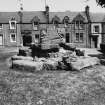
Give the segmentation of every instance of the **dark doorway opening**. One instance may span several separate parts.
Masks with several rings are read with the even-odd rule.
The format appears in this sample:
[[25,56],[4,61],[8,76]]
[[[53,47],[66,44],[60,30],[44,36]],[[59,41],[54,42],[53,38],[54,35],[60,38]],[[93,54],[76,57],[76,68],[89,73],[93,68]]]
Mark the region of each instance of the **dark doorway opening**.
[[23,46],[30,46],[32,42],[32,36],[25,36],[24,34],[23,39]]
[[70,41],[70,34],[68,33],[66,33],[66,43],[69,43]]
[[94,46],[95,48],[99,47],[97,46],[98,42],[98,37],[96,35],[94,38],[93,36]]

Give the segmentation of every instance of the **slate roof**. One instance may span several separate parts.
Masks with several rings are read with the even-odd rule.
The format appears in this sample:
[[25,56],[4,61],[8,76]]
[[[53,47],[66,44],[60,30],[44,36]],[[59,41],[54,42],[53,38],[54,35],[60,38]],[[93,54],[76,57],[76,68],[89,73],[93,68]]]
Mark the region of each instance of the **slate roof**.
[[[23,14],[23,23],[30,23],[32,19],[36,16],[38,16],[41,22],[46,22],[46,19],[44,15],[44,11],[24,11]],[[15,18],[18,23],[20,19],[18,13],[19,12],[0,12],[0,23],[8,23],[10,19],[11,20],[13,16]]]
[[105,17],[105,13],[90,13],[91,22],[103,22]]
[[[54,16],[58,16],[59,17],[61,22],[62,22],[65,16],[68,16],[71,23],[75,17],[79,14],[81,14],[86,21],[87,21],[87,18],[85,12],[76,12],[66,11],[64,12],[50,12],[49,15],[49,20],[52,21],[52,19]],[[23,23],[31,23],[32,19],[36,16],[38,16],[38,17],[40,20],[40,22],[44,22],[45,24],[46,20],[45,13],[44,11],[24,11],[23,14]],[[12,19],[14,17],[18,23],[19,21],[19,17],[18,12],[0,12],[0,23],[8,23],[10,19]],[[92,22],[103,22],[104,21],[105,23],[105,14],[103,13],[90,13],[90,17]]]
[[15,21],[19,21],[19,17],[17,13],[18,12],[0,12],[0,23],[8,23],[10,19],[11,20],[13,17],[17,20]]
[[38,17],[40,20],[40,22],[46,22],[46,18],[44,14],[44,11],[31,11],[27,12],[29,11],[24,11],[23,14],[23,23],[30,23],[35,16],[39,16]]
[[49,20],[52,21],[52,19],[54,16],[58,16],[60,18],[60,22],[62,22],[65,16],[68,16],[71,23],[71,21],[72,21],[74,17],[77,17],[75,16],[79,13],[77,12],[72,12],[69,11],[65,12],[50,12],[49,17],[50,15]]

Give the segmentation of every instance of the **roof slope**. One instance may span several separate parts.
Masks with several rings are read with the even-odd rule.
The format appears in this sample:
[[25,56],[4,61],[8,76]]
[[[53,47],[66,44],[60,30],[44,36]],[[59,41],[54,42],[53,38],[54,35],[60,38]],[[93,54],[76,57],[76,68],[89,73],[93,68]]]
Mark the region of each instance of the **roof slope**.
[[68,11],[64,12],[50,12],[50,15],[49,13],[50,19],[48,20],[52,21],[52,19],[54,16],[58,16],[59,17],[61,22],[62,22],[65,16],[68,16],[70,20],[70,23],[72,21],[74,17],[77,17],[75,16],[79,13],[77,12],[73,12]]
[[0,12],[0,23],[8,23],[10,19],[11,20],[13,16],[16,20],[17,21],[19,21],[19,17],[17,12]]
[[[23,23],[30,23],[32,19],[36,16],[38,16],[41,22],[46,22],[46,19],[44,15],[44,11],[24,11],[23,14]],[[0,23],[8,23],[9,21],[9,19],[10,21],[13,16],[15,18],[18,23],[20,19],[18,13],[19,12],[0,12]]]
[[103,22],[104,18],[105,18],[105,14],[103,13],[90,13],[91,22]]
[[30,23],[35,16],[39,16],[38,17],[40,20],[40,22],[46,22],[46,18],[44,12],[45,11],[28,11],[30,12],[26,11],[24,12],[23,13],[23,23]]
[[[84,17],[83,18],[87,21],[87,18],[85,12],[81,11],[83,12],[76,12],[67,11],[63,12],[50,12],[49,15],[49,19],[51,23],[53,17],[56,16],[58,16],[59,17],[61,22],[62,22],[65,16],[68,16],[70,21],[71,23],[73,19],[77,16],[79,15],[77,14],[82,14],[80,15]],[[23,23],[31,23],[31,21],[35,16],[39,16],[38,17],[40,20],[40,22],[44,22],[44,24],[47,20],[46,19],[45,12],[43,11],[23,11]],[[14,17],[18,23],[20,19],[18,13],[19,12],[0,12],[0,23],[8,23],[11,18]],[[92,22],[101,22],[105,21],[105,14],[103,13],[90,13],[90,17]]]

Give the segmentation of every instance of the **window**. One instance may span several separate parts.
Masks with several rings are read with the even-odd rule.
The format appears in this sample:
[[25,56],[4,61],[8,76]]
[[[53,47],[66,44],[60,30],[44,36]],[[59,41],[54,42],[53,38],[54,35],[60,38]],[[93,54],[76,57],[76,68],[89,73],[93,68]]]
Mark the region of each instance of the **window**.
[[83,21],[75,21],[75,29],[84,29],[84,25]]
[[38,28],[39,22],[33,22],[33,28],[34,30],[38,30]]
[[52,20],[53,25],[54,23],[54,28],[59,27],[60,19],[58,16],[54,16]]
[[75,29],[79,29],[79,21],[75,21]]
[[76,33],[76,41],[79,42],[79,33]]
[[68,28],[69,21],[69,17],[67,16],[65,16],[63,20],[63,22],[66,28],[67,26]]
[[3,34],[0,34],[0,45],[3,45]]
[[4,28],[3,27],[3,24],[1,22],[0,24],[0,29]]
[[16,34],[14,33],[13,32],[10,36],[10,41],[12,42],[16,42]]
[[80,33],[80,41],[83,42],[83,33]]
[[79,29],[83,29],[84,28],[84,24],[82,20],[81,22],[80,20]]
[[83,33],[76,33],[76,42],[83,42],[84,38],[83,37]]
[[99,26],[97,25],[94,26],[94,31],[95,33],[99,33]]
[[40,38],[39,34],[35,34],[35,42],[38,43],[39,43],[39,38]]
[[39,39],[39,34],[35,34],[35,38],[38,39]]
[[12,21],[12,20],[8,23],[10,23],[10,29],[16,29],[16,21]]
[[59,23],[58,21],[54,21],[54,24],[57,28]]

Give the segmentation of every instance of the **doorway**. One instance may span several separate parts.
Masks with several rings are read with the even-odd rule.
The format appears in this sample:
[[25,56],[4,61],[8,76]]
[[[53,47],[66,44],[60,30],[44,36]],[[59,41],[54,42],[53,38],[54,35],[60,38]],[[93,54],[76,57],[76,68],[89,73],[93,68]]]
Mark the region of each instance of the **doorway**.
[[4,35],[0,34],[0,45],[3,45],[3,36]]
[[98,46],[98,37],[96,35],[94,38],[93,36],[94,46],[96,49]]
[[23,38],[23,46],[30,46],[30,45],[32,42],[32,36],[28,35],[29,36],[24,35]]
[[66,43],[70,43],[70,34],[68,33],[66,33],[65,40],[66,38]]

